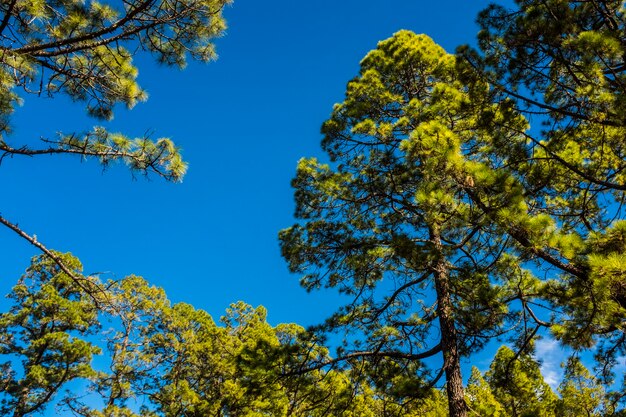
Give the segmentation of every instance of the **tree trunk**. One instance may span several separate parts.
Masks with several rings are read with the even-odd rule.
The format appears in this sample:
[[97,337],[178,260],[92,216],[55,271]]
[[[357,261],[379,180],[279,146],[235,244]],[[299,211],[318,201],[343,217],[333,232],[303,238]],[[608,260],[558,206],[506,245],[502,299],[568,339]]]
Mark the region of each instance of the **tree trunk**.
[[468,408],[464,396],[463,382],[460,367],[460,357],[457,342],[457,335],[453,315],[453,311],[450,294],[449,269],[442,252],[442,245],[438,232],[431,235],[436,251],[440,254],[434,266],[435,284],[437,296],[437,310],[440,326],[442,349],[444,359],[443,366],[446,378],[447,393],[450,417],[467,417]]
[[29,393],[28,387],[22,387],[14,409],[13,413],[13,417],[21,417],[26,415],[27,413],[26,407]]

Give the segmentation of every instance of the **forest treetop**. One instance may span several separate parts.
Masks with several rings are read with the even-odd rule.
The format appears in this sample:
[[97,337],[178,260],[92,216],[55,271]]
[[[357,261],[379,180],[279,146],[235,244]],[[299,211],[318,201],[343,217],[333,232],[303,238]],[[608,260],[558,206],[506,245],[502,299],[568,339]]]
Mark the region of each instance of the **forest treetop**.
[[[140,50],[151,52],[159,62],[171,66],[184,67],[188,58],[207,61],[216,57],[213,40],[222,35],[227,26],[221,12],[231,0],[144,0],[105,2],[73,0],[50,1],[28,0],[8,0],[0,6],[0,162],[7,157],[16,157],[66,154],[84,158],[95,158],[105,166],[115,161],[123,161],[131,170],[147,175],[151,173],[170,181],[181,181],[187,169],[178,147],[168,138],[151,139],[148,135],[134,139],[98,126],[87,132],[41,132],[39,144],[35,138],[11,138],[11,114],[25,95],[41,95],[52,97],[62,94],[86,105],[88,113],[97,119],[112,119],[115,105],[122,104],[129,108],[148,97],[137,83],[138,70],[133,63],[133,55]],[[35,235],[22,230],[17,221],[0,216],[1,223],[54,259],[55,255]],[[71,268],[65,268],[66,273],[72,277]]]
[[[49,249],[2,216],[0,221],[48,255],[35,260],[25,279],[37,284],[15,287],[16,307],[2,316],[4,353],[24,357],[22,373],[8,360],[1,383],[8,394],[8,407],[25,414],[46,403],[59,387],[59,362],[71,376],[87,379],[108,401],[111,414],[125,408],[127,399],[146,394],[161,414],[208,413],[230,395],[224,414],[243,415],[258,409],[277,414],[293,405],[293,398],[267,405],[255,395],[270,386],[277,394],[288,376],[331,378],[344,396],[375,392],[371,397],[403,406],[428,396],[445,375],[449,415],[465,417],[474,405],[468,394],[482,395],[491,411],[520,408],[516,398],[525,397],[529,415],[547,407],[554,411],[558,403],[531,358],[535,338],[548,332],[577,351],[595,348],[598,376],[610,387],[617,358],[626,352],[626,257],[624,203],[624,123],[620,121],[626,52],[621,3],[547,1],[518,1],[519,10],[509,11],[493,6],[482,14],[479,50],[463,48],[454,57],[425,36],[402,30],[383,42],[362,61],[360,74],[348,84],[346,97],[323,126],[329,165],[312,158],[301,160],[294,183],[299,223],[281,233],[282,253],[308,289],[333,286],[353,298],[320,328],[324,331],[342,331],[345,337],[334,358],[299,328],[288,326],[259,332],[260,342],[232,357],[227,367],[235,376],[232,391],[222,393],[223,366],[207,360],[223,334],[204,313],[181,304],[171,310],[161,292],[134,277],[107,285],[81,273],[77,260]],[[64,94],[86,104],[91,116],[108,119],[117,103],[129,106],[144,98],[130,57],[136,48],[152,51],[165,64],[182,65],[186,54],[205,60],[212,55],[211,39],[224,29],[220,13],[225,3],[141,3],[130,3],[116,11],[96,3],[51,2],[52,8],[15,0],[4,5],[5,17],[0,23],[4,37],[5,118],[0,149],[4,156],[62,154],[98,157],[104,164],[121,159],[133,169],[180,181],[186,168],[177,147],[168,139],[130,138],[98,128],[90,132],[69,132],[44,141],[44,148],[10,146],[10,113],[20,94]],[[96,312],[120,316],[122,332],[112,336],[113,358],[123,361],[102,375],[89,366],[98,349],[69,335],[91,331]],[[460,360],[505,336],[515,350],[500,349],[497,363],[484,378],[475,372],[465,391]],[[584,412],[601,408],[614,411],[623,399],[624,388],[592,403]],[[574,359],[567,362],[567,375],[591,386],[593,397],[597,384]],[[79,414],[92,414],[78,398],[67,397],[64,404]],[[129,349],[127,329],[135,330],[143,341]],[[290,355],[275,357],[272,348],[286,344]],[[263,311],[240,306],[248,317],[263,317]],[[135,328],[137,305],[147,310]],[[225,325],[238,328],[239,312]],[[579,387],[562,389],[576,397]],[[255,363],[265,356],[278,361]],[[333,368],[342,362],[346,374]],[[295,378],[296,389],[307,385]],[[424,360],[439,357],[434,366]]]
[[[520,354],[532,352],[535,338],[548,332],[575,350],[595,349],[598,371],[609,385],[617,359],[626,353],[626,305],[624,223],[626,125],[621,112],[626,82],[626,36],[622,1],[528,1],[517,1],[518,10],[492,5],[480,15],[479,50],[461,47],[455,57],[446,54],[426,36],[403,31],[382,42],[362,60],[360,74],[347,84],[345,100],[336,106],[322,129],[322,146],[330,158],[330,165],[313,158],[300,160],[294,182],[298,223],[280,233],[283,254],[293,272],[301,273],[306,288],[332,287],[352,297],[322,328],[327,331],[342,331],[346,358],[361,352],[375,352],[379,359],[370,362],[423,382],[445,375],[451,417],[469,415],[460,377],[460,358],[506,334]],[[422,358],[440,354],[441,372],[428,373]],[[613,401],[624,401],[618,391]]]

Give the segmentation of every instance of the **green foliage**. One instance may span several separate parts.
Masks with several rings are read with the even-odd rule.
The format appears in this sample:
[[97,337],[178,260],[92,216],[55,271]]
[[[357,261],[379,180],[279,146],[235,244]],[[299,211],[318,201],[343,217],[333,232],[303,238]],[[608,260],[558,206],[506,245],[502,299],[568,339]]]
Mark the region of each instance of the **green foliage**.
[[182,159],[179,150],[170,139],[164,138],[153,141],[146,138],[139,138],[131,139],[119,133],[114,134],[107,132],[103,127],[97,127],[92,131],[79,137],[75,135],[61,136],[56,144],[58,153],[67,153],[79,155],[84,158],[95,157],[105,166],[117,160],[123,161],[131,170],[145,173],[152,172],[168,180],[175,181],[181,181],[187,169],[187,165]]
[[[41,412],[52,398],[70,381],[94,377],[97,373],[91,366],[93,355],[100,353],[100,349],[85,338],[98,330],[98,311],[93,299],[83,288],[97,284],[93,279],[81,277],[78,283],[61,271],[58,265],[49,258],[41,256],[34,259],[33,263],[16,285],[9,296],[13,303],[9,311],[0,315],[0,354],[5,361],[2,365],[3,374],[0,385],[0,412],[3,416],[11,413],[15,417],[20,417]],[[82,266],[77,260],[69,255],[58,254],[68,268],[80,275]]]
[[[219,415],[238,416],[355,417],[448,416],[447,395],[441,390],[419,388],[419,398],[403,398],[402,389],[415,390],[415,386],[402,387],[408,382],[395,361],[378,363],[353,356],[343,367],[334,367],[338,362],[315,337],[296,324],[269,325],[264,307],[254,308],[242,302],[232,304],[218,325],[206,312],[183,303],[172,305],[162,290],[135,276],[102,284],[96,278],[79,275],[82,268],[77,259],[68,254],[57,254],[75,273],[78,282],[60,270],[58,264],[44,256],[37,257],[10,294],[14,306],[0,316],[0,358],[3,362],[0,396],[2,414],[23,417],[49,411],[53,407],[82,417],[162,417]],[[483,416],[559,416],[599,415],[616,410],[597,380],[573,357],[567,362],[564,380],[558,390],[563,399],[558,399],[542,379],[537,362],[527,355],[518,355],[504,346],[498,352],[485,379],[474,367],[466,391],[469,414]],[[81,386],[80,391],[66,388]]]
[[580,350],[594,348],[605,382],[611,381],[616,357],[626,353],[624,322],[626,304],[623,261],[626,249],[622,243],[626,157],[623,144],[626,127],[623,116],[626,103],[626,77],[624,59],[626,55],[624,6],[622,1],[582,2],[518,0],[512,10],[494,4],[480,14],[479,52],[465,46],[458,51],[468,74],[479,82],[493,84],[496,100],[508,100],[522,113],[532,114],[542,122],[542,128],[529,129],[515,146],[522,150],[507,168],[523,184],[526,204],[533,212],[549,217],[552,228],[547,240],[534,246],[512,233],[508,233],[531,252],[540,269],[553,279],[546,283],[543,294],[554,314],[553,335]]
[[503,346],[498,351],[486,375],[487,380],[495,398],[511,417],[521,417],[542,416],[546,417],[555,416],[559,400],[548,384],[544,382],[538,363],[529,355],[524,353],[516,354],[510,348]]
[[[294,324],[269,326],[264,309],[235,303],[218,326],[206,313],[184,304],[171,305],[163,291],[134,276],[104,285],[93,277],[82,277],[80,264],[68,254],[37,258],[10,295],[14,306],[0,317],[0,411],[22,417],[44,410],[54,398],[75,414],[86,416],[356,416],[439,415],[563,416],[617,414],[624,389],[609,394],[577,359],[568,359],[559,399],[542,378],[538,364],[528,353],[542,327],[577,350],[594,348],[603,384],[613,383],[616,359],[626,353],[626,227],[622,209],[625,198],[626,27],[623,1],[517,0],[515,11],[492,5],[480,15],[479,51],[464,46],[453,57],[426,36],[401,30],[362,59],[360,74],[348,84],[344,101],[336,105],[322,129],[329,164],[310,158],[300,160],[295,179],[297,224],[280,232],[281,252],[306,289],[336,288],[350,300],[318,329],[343,335],[343,343],[333,358],[315,337]],[[90,115],[109,120],[118,103],[130,108],[145,98],[129,51],[142,47],[166,65],[184,66],[187,55],[204,61],[215,57],[211,40],[225,29],[221,11],[228,0],[130,1],[121,7],[90,1],[11,0],[2,6],[0,76],[0,151],[4,156],[66,153],[98,158],[104,165],[119,159],[139,173],[153,172],[169,180],[180,181],[187,167],[169,139],[129,138],[100,128],[47,141],[47,148],[13,147],[9,144],[10,115],[25,93],[64,95],[85,104]],[[459,361],[508,331],[517,351],[501,347],[484,379],[475,368],[464,393]],[[92,398],[58,395],[69,382],[90,385]],[[91,358],[102,351],[111,359],[107,369],[94,369]],[[111,325],[100,347],[93,337],[101,322]],[[447,396],[432,388],[444,374]],[[441,360],[431,370],[423,360],[438,355]],[[525,116],[542,122],[542,128],[530,127]]]
[[[360,75],[348,84],[345,100],[336,106],[322,128],[324,148],[332,162],[325,165],[312,158],[301,160],[293,184],[296,191],[296,215],[302,222],[280,233],[282,251],[292,271],[302,274],[302,283],[308,290],[331,286],[351,297],[350,303],[328,320],[324,330],[345,332],[345,350],[340,352],[389,354],[413,379],[414,384],[392,382],[394,388],[405,385],[418,392],[418,383],[431,377],[419,361],[433,352],[425,341],[441,342],[449,394],[460,384],[451,384],[449,371],[460,355],[469,355],[511,323],[516,347],[523,355],[543,326],[575,349],[594,349],[604,383],[611,383],[617,358],[626,354],[626,303],[623,205],[626,195],[624,146],[626,93],[626,28],[623,1],[585,2],[518,0],[513,11],[493,4],[480,14],[479,51],[463,46],[453,58],[426,37],[403,31],[384,41],[362,61]],[[388,358],[371,362],[385,366],[375,372],[389,382],[395,378]],[[525,364],[520,371],[520,388],[540,375]],[[540,401],[554,413],[550,399]],[[398,352],[420,352],[408,358]],[[524,116],[539,123],[530,127]]]
[[469,408],[472,415],[499,417],[506,417],[507,415],[501,403],[497,401],[490,387],[476,367],[472,367],[471,375],[468,381],[466,392],[466,395]]
[[[325,331],[344,331],[351,354],[376,352],[369,366],[373,374],[382,375],[392,393],[399,396],[421,396],[420,386],[434,376],[420,361],[441,352],[449,388],[454,385],[457,408],[464,408],[459,365],[460,356],[475,352],[501,331],[504,323],[518,313],[510,310],[510,301],[538,291],[530,273],[513,253],[516,244],[507,239],[502,225],[524,230],[526,242],[539,246],[553,235],[550,217],[530,215],[519,180],[502,168],[513,158],[502,151],[501,143],[520,142],[527,123],[506,101],[493,103],[487,83],[467,82],[455,59],[426,36],[403,31],[384,41],[362,60],[360,74],[348,84],[344,102],[336,105],[329,120],[322,126],[323,146],[333,164],[322,164],[313,158],[300,160],[293,185],[296,190],[296,216],[304,221],[280,233],[282,252],[293,272],[303,273],[302,284],[308,290],[333,286],[352,300],[326,322]],[[518,133],[485,122],[495,120],[517,129]],[[399,383],[392,367],[400,368],[408,380]]]
[[[0,315],[0,357],[3,362],[0,396],[2,414],[24,417],[51,410],[53,406],[82,417],[158,417],[224,415],[245,417],[262,416],[292,416],[311,417],[334,416],[354,417],[400,416],[411,410],[421,410],[442,403],[442,395],[433,391],[430,398],[422,403],[402,404],[376,391],[372,384],[356,370],[334,369],[326,365],[331,361],[326,348],[295,324],[269,325],[264,307],[254,308],[242,302],[231,305],[218,326],[206,312],[183,303],[172,305],[162,290],[135,276],[102,284],[96,278],[79,275],[82,268],[77,259],[68,254],[57,254],[78,278],[78,282],[61,271],[57,263],[45,256],[37,257],[10,295],[14,303],[9,312]],[[81,390],[65,390],[80,385]]]
[[169,180],[180,181],[185,172],[186,167],[177,148],[167,139],[152,140],[148,137],[132,140],[121,135],[109,133],[99,126],[91,133],[62,135],[58,140],[45,140],[50,146],[46,148],[12,147],[7,139],[10,128],[10,115],[26,93],[51,96],[62,94],[85,104],[90,115],[100,119],[112,119],[115,105],[122,104],[131,109],[137,102],[147,100],[147,95],[136,82],[138,71],[132,60],[133,51],[141,49],[152,53],[160,63],[184,68],[188,56],[205,62],[215,58],[213,39],[222,34],[226,27],[221,12],[231,0],[183,0],[167,1],[133,0],[122,4],[79,1],[11,0],[2,6],[0,75],[0,151],[5,155],[31,155],[65,153],[97,158],[105,164],[121,159],[133,170],[145,173],[152,172]]
[[563,379],[558,389],[561,396],[559,415],[564,417],[585,416],[593,417],[611,414],[609,409],[601,409],[606,402],[605,392],[601,384],[592,376],[579,359],[575,357],[570,357],[565,365],[565,371]]

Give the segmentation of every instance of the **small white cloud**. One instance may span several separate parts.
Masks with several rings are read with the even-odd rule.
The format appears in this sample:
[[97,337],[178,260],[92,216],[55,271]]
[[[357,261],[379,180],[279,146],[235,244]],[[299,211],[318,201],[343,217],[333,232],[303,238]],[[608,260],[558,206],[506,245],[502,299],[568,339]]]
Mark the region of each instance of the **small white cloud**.
[[567,356],[566,352],[559,344],[556,340],[550,337],[546,337],[535,342],[535,359],[541,362],[541,366],[540,369],[546,383],[556,390],[562,379],[563,375],[563,370],[560,363],[564,362]]
[[541,370],[542,374],[544,377],[544,381],[554,389],[556,389],[561,382],[562,374],[552,367],[553,366],[547,367],[542,365]]
[[618,374],[626,371],[626,356],[620,356],[616,358],[616,365],[614,369],[617,375]]

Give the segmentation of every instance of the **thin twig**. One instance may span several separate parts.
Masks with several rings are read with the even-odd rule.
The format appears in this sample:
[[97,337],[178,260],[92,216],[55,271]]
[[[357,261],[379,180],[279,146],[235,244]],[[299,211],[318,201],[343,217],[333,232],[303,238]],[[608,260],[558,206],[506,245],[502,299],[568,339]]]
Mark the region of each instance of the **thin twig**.
[[104,293],[106,298],[106,292],[96,284],[84,277],[80,277],[68,268],[60,257],[37,240],[35,235],[30,235],[25,232],[16,224],[12,223],[0,215],[0,222],[37,248],[41,251],[57,264],[62,271],[66,274],[88,295],[92,298],[97,308],[100,308],[100,300],[95,295],[93,290],[84,285],[83,281],[85,281],[95,285],[99,292]]

